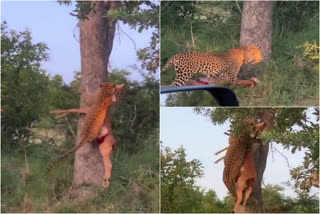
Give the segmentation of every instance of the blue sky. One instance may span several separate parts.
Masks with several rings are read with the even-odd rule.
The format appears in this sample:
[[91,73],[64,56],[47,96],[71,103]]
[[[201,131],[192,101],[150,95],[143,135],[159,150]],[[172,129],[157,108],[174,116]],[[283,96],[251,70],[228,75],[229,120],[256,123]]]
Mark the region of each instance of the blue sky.
[[[183,107],[161,107],[160,122],[160,138],[163,143],[162,146],[168,146],[174,150],[178,148],[182,145],[186,150],[187,158],[189,160],[196,159],[200,160],[204,167],[204,177],[197,180],[197,184],[206,190],[210,189],[214,189],[220,199],[227,195],[227,190],[222,181],[223,165],[224,167],[223,160],[216,164],[213,162],[225,155],[222,153],[217,156],[213,154],[228,146],[228,136],[224,134],[229,128],[229,122],[220,126],[214,126],[208,118],[194,113],[193,108]],[[282,183],[289,181],[290,177],[289,170],[300,165],[303,161],[304,151],[298,151],[294,154],[291,154],[288,150],[284,150],[281,145],[273,143],[273,147],[275,148],[288,158],[290,167],[288,167],[287,162],[280,154],[276,152],[273,155],[273,159],[271,152],[269,154],[266,169],[264,175],[264,183],[278,184],[286,188],[284,194],[292,197],[295,196],[294,190],[287,187]],[[316,193],[315,190],[311,193]]]
[[[42,63],[43,68],[53,75],[58,74],[62,75],[67,84],[73,79],[73,71],[80,71],[80,46],[77,40],[79,37],[79,31],[77,27],[77,19],[69,14],[74,8],[74,4],[69,6],[64,5],[60,5],[55,1],[1,1],[1,19],[7,21],[8,27],[18,31],[30,30],[32,34],[34,42],[43,42],[47,44],[49,48],[50,61]],[[149,39],[152,34],[152,29],[147,30],[139,33],[131,29],[128,25],[118,22],[113,49],[110,58],[110,64],[111,68],[126,69],[133,72],[130,78],[140,80],[141,76],[130,67],[137,63],[136,52],[133,43],[122,31],[129,35],[135,42],[137,49],[145,47],[149,45]]]

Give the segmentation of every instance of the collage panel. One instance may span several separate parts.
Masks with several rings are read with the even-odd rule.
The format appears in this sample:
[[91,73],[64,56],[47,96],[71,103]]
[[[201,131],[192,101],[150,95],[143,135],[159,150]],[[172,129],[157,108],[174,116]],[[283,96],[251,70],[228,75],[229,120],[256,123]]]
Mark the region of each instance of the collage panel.
[[1,16],[1,213],[319,213],[319,16],[319,1],[236,1],[96,0],[61,0],[18,1],[4,0],[0,2]]
[[161,213],[305,213],[319,213],[319,108],[214,108],[204,107],[166,108],[162,107],[160,116],[161,166]]
[[154,1],[1,1],[1,158],[1,213],[159,213],[159,56],[159,12],[160,2]]
[[244,106],[248,107],[261,106],[319,106],[319,1],[291,1],[185,1],[162,1],[161,6],[161,93],[161,106]]

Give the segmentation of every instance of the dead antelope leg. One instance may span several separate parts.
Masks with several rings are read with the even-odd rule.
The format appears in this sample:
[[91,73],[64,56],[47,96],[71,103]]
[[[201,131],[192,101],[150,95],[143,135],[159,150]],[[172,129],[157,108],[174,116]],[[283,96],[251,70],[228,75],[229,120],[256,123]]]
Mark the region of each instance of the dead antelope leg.
[[235,185],[236,185],[236,203],[233,211],[236,213],[240,213],[245,212],[245,208],[246,202],[248,199],[256,182],[256,177],[257,177],[255,169],[253,155],[251,151],[248,151],[245,153],[243,165],[241,167],[241,173]]
[[[237,183],[236,184],[236,202],[234,210],[234,212],[239,213],[240,213],[244,212],[245,206],[246,205],[240,203],[243,201],[243,193],[247,187],[246,184],[246,180],[244,179],[239,178]],[[245,195],[247,195],[246,192]]]
[[115,140],[111,134],[108,134],[105,138],[104,140],[99,146],[100,153],[103,159],[104,165],[104,171],[105,171],[103,180],[102,185],[105,188],[109,186],[109,180],[111,176],[111,172],[112,166],[110,159],[110,157]]
[[217,155],[224,151],[228,149],[228,147],[225,148],[215,153],[215,155]]
[[246,202],[251,194],[253,189],[253,187],[255,184],[255,180],[253,179],[249,179],[247,182],[247,190],[245,191],[245,195],[243,203],[243,206],[247,205],[246,204]]
[[220,158],[214,162],[214,163],[218,164],[217,163],[225,158],[226,157],[222,157]]
[[58,115],[54,117],[57,119],[60,118],[70,113],[77,113],[82,114],[80,113],[87,114],[89,110],[89,107],[84,107],[86,108],[75,109],[59,110],[50,111],[49,113],[52,114],[56,114]]

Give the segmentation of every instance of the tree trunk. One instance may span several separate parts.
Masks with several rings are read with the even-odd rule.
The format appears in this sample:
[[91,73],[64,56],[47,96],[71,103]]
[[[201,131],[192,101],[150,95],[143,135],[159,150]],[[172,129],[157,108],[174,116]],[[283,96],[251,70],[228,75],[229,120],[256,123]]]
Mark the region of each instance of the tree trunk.
[[[267,159],[269,148],[269,142],[263,145],[260,141],[258,148],[254,151],[254,158],[255,166],[257,174],[257,179],[256,184],[248,200],[246,207],[246,212],[249,213],[260,213],[264,212],[263,205],[263,201],[261,191],[261,186],[264,172],[266,167]],[[266,125],[265,131],[271,131],[273,128],[273,122],[275,114],[275,113],[276,112],[271,109],[264,109],[263,113],[260,116],[261,120],[267,123],[267,127]]]
[[[240,46],[252,45],[256,46],[260,49],[262,57],[262,61],[266,64],[270,63],[271,57],[271,47],[272,25],[272,1],[245,1],[243,4],[243,10],[241,23],[240,40]],[[241,72],[239,73],[239,77],[245,79],[252,77],[253,70],[257,67],[251,65],[244,65]],[[254,72],[254,75],[258,74]]]
[[[106,2],[102,1],[92,1],[91,6],[94,10],[88,15],[88,19],[79,21],[80,35],[81,67],[81,79],[80,88],[81,90],[80,107],[86,107],[86,103],[83,101],[85,96],[94,92],[99,86],[101,82],[107,81],[108,73],[107,68],[110,54],[112,50],[115,28],[115,23],[111,23],[105,16],[105,12],[111,9],[113,9],[119,6],[121,2],[114,2],[110,1]],[[104,169],[102,158],[99,152],[98,144],[94,143],[89,143],[78,149],[75,154],[74,175],[73,184],[77,187],[84,184],[98,186],[102,184]],[[79,141],[79,135],[82,129],[83,123],[83,117],[80,116],[78,126],[77,144]]]

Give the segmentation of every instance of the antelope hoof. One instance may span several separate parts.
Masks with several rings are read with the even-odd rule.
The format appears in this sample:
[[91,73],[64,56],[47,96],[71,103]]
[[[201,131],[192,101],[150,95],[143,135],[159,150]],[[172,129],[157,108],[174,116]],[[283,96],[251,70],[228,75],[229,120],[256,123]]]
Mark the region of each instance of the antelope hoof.
[[102,183],[102,187],[105,188],[107,188],[109,186],[109,182],[110,183],[108,178],[104,178]]

